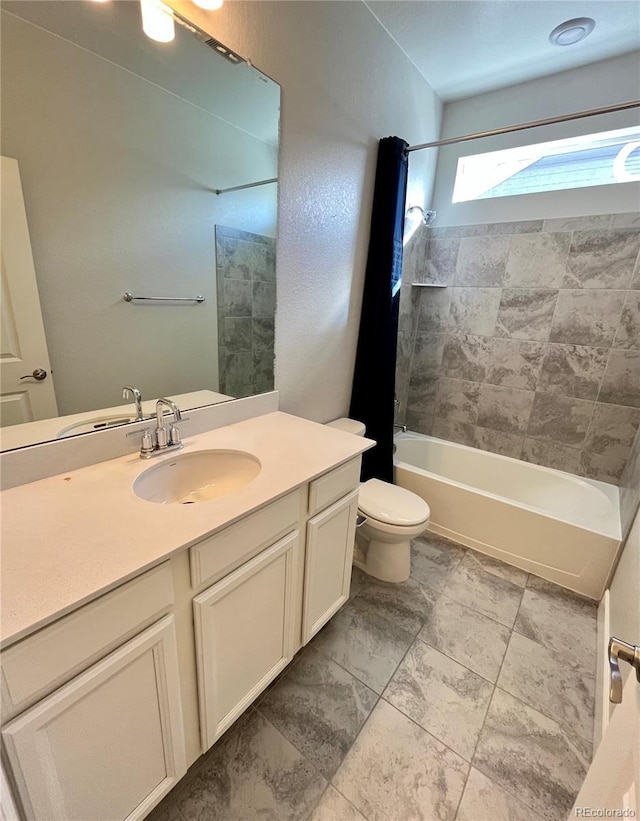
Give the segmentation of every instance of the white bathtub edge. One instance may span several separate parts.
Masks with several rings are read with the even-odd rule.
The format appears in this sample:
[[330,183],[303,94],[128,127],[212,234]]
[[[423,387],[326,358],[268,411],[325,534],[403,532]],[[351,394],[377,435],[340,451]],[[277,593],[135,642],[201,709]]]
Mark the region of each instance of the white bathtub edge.
[[517,555],[477,540],[473,538],[432,522],[427,530],[450,539],[474,550],[502,561],[508,564],[557,584],[579,595],[592,601],[597,601],[597,599],[581,590],[578,577],[541,563]]

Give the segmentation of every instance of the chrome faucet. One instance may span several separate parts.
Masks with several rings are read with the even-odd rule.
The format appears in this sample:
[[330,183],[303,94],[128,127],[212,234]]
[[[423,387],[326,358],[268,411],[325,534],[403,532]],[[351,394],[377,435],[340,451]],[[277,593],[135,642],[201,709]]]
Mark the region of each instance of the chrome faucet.
[[[169,399],[161,398],[156,401],[156,420],[157,424],[156,431],[157,450],[163,450],[169,446],[180,446],[180,435],[175,423],[181,421],[182,417],[181,412],[176,403]],[[173,413],[175,422],[171,424],[168,436],[163,420],[163,406],[167,406]]]
[[144,419],[142,409],[142,398],[140,390],[135,387],[128,385],[123,387],[122,395],[124,399],[129,398],[129,395],[132,395],[136,411],[136,421],[141,421]]
[[[161,398],[156,401],[156,427],[155,432],[147,428],[143,432],[140,451],[140,458],[147,459],[160,454],[169,449],[179,449],[183,447],[176,423],[183,420],[181,412],[176,403],[169,399]],[[168,407],[173,414],[175,420],[171,423],[168,433],[164,424],[163,411],[164,406]],[[185,417],[183,421],[188,421]]]

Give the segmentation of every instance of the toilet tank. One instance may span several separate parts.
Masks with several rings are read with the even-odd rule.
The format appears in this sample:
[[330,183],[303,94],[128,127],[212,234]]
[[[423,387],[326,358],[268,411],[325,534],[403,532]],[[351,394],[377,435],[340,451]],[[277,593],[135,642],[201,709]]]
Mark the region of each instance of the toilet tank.
[[363,423],[346,417],[342,417],[326,424],[327,426],[358,436],[364,436],[366,432],[366,428]]

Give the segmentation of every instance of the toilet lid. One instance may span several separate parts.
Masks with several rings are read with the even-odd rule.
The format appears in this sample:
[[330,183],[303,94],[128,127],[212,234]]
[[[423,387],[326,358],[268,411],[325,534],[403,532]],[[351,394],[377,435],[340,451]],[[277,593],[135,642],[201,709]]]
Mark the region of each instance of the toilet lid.
[[371,479],[360,486],[359,495],[359,509],[363,514],[379,521],[391,524],[409,526],[416,525],[426,521],[430,515],[430,509],[426,502],[414,493],[405,489],[377,479]]

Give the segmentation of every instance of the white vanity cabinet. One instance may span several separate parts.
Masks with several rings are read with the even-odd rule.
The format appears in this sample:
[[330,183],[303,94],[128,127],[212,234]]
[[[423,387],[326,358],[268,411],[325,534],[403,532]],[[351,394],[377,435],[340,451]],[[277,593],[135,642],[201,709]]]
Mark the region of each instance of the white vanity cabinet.
[[[25,817],[37,821],[102,821],[142,819],[186,772],[186,762],[174,615],[166,615],[31,706],[3,727],[2,738]],[[89,627],[96,627],[95,645],[114,629],[110,614],[117,622],[117,606],[131,589],[144,594],[166,582],[164,566],[141,578],[153,584],[142,585],[137,580],[64,619],[7,651],[7,669],[3,671],[3,689],[25,698],[31,685],[39,692],[64,663],[78,665],[83,652],[82,639]],[[147,599],[147,609],[139,606],[136,618],[152,615],[159,602]],[[38,649],[43,633],[49,646],[42,665],[38,665]]]
[[68,614],[3,651],[1,689],[4,721],[2,740],[20,810],[28,821],[133,821],[144,818],[184,774],[200,753],[211,747],[348,598],[356,520],[360,457],[356,457],[260,508],[110,592]]

